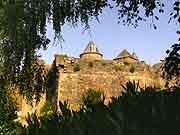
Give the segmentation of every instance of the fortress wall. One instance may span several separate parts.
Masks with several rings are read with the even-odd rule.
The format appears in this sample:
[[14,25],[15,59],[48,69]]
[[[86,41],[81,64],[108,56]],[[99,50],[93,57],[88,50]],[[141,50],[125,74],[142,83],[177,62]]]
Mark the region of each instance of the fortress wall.
[[89,74],[81,73],[64,73],[61,78],[59,82],[59,86],[58,91],[59,95],[58,100],[63,101],[69,100],[67,101],[71,103],[77,102],[80,103],[83,96],[83,95],[88,89],[92,88],[94,89],[103,91],[105,95],[107,100],[109,100],[112,95],[120,95],[122,89],[120,83],[121,85],[124,81],[124,77],[121,75],[110,74],[104,73]]
[[129,63],[134,63],[138,61],[129,57],[128,57],[124,59],[126,60],[124,61],[127,61]]
[[84,93],[90,88],[103,91],[105,95],[106,99],[106,101],[109,101],[112,96],[119,96],[123,90],[122,85],[125,85],[126,82],[130,80],[132,81],[135,80],[140,83],[140,87],[150,86],[154,86],[154,80],[147,75],[149,74],[135,73],[129,73],[125,72],[119,73],[112,73],[102,72],[91,74],[78,72],[76,73],[64,73],[62,72],[58,75],[60,75],[58,91],[58,101],[67,101],[70,103],[80,103],[82,99]]
[[130,57],[126,57],[124,58],[115,60],[118,61],[130,63],[136,63],[138,61],[134,59],[133,59]]

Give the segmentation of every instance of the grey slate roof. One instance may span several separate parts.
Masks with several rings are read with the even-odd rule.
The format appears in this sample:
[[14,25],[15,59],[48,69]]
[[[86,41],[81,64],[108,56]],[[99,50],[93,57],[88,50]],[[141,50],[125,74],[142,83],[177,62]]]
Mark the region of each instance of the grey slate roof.
[[100,53],[96,45],[93,41],[90,41],[85,49],[83,53],[93,52]]
[[134,59],[138,60],[138,58],[136,54],[135,53],[131,54],[125,49],[114,59],[119,59],[127,57],[130,57]]
[[125,49],[115,58],[118,59],[119,58],[131,56],[131,54]]

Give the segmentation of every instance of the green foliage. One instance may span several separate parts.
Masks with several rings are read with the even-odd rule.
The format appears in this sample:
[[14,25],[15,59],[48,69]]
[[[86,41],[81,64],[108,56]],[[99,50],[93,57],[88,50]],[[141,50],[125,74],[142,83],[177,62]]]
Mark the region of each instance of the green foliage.
[[[164,135],[175,134],[179,132],[180,116],[180,110],[178,106],[180,105],[180,97],[179,99],[180,92],[179,88],[176,88],[172,91],[158,91],[152,88],[140,89],[138,84],[134,82],[128,82],[124,87],[125,91],[121,96],[116,98],[112,98],[112,102],[107,106],[103,104],[92,104],[93,109],[82,108],[77,112],[72,111],[68,109],[68,103],[60,103],[61,114],[54,113],[50,118],[45,117],[37,118],[37,115],[30,118],[31,119],[30,126],[26,128],[26,133],[37,135],[41,134],[44,135],[58,134],[73,135],[97,135],[101,134],[106,135],[157,135],[162,134]],[[92,94],[93,96],[97,94]]]
[[38,118],[40,118],[36,113],[36,112],[32,114],[30,114],[32,115],[28,114],[27,121],[28,127],[24,129],[24,133],[28,135],[39,135],[43,134],[42,129],[41,131],[40,119]]
[[92,68],[94,64],[93,61],[90,61],[88,64],[88,66]]
[[78,63],[74,65],[74,70],[73,68],[74,72],[80,71],[80,63],[79,65]]
[[[31,98],[33,94],[39,94],[45,90],[45,81],[44,67],[40,66],[36,63],[39,57],[37,54],[38,50],[42,49],[46,49],[50,41],[46,36],[47,20],[52,21],[56,37],[62,38],[61,28],[62,28],[64,24],[69,23],[75,26],[80,22],[85,25],[85,29],[89,28],[88,24],[92,17],[98,18],[103,8],[116,6],[119,20],[124,24],[131,25],[137,27],[139,21],[142,21],[149,17],[153,20],[152,25],[154,29],[158,29],[154,21],[158,21],[159,19],[155,11],[159,11],[159,13],[164,13],[164,3],[159,0],[143,0],[139,1],[129,0],[116,0],[110,3],[106,0],[84,0],[80,1],[68,0],[49,0],[45,1],[41,0],[29,0],[17,1],[19,0],[9,1],[5,0],[0,2],[0,54],[3,73],[1,71],[1,86],[17,86],[20,88],[20,92],[28,98]],[[174,92],[168,93],[145,92],[128,95],[125,95],[114,103],[116,108],[110,108],[111,112],[107,111],[105,106],[95,107],[96,112],[86,112],[81,111],[77,113],[72,112],[68,117],[62,117],[55,115],[50,121],[48,118],[49,125],[46,121],[41,127],[37,124],[38,128],[33,132],[27,134],[54,134],[51,132],[57,130],[56,134],[60,133],[65,134],[121,134],[144,134],[175,134],[179,120],[179,109],[176,108],[179,104],[178,92],[177,88]],[[169,55],[166,59],[167,62],[165,68],[166,73],[175,76],[179,76],[179,45],[175,44],[172,49],[172,53],[168,53]],[[14,119],[14,107],[9,107],[11,105],[4,94],[5,89],[3,87],[0,97],[1,102],[0,107],[1,119],[0,121],[3,125]],[[175,0],[173,4],[170,16],[170,20],[174,20],[178,24],[180,23],[179,8],[180,4],[178,0]],[[116,111],[117,115],[110,115]],[[42,128],[43,133],[37,131]],[[175,124],[168,122],[172,120]],[[33,126],[29,129],[32,129],[37,126]],[[145,121],[150,122],[145,125]],[[180,33],[178,30],[176,34]],[[166,131],[170,129],[171,132]],[[119,110],[116,109],[120,106]],[[48,131],[47,129],[52,129]]]
[[[96,1],[84,1],[64,0],[60,1],[54,0],[49,0],[45,1],[39,0],[29,0],[17,1],[19,0],[8,1],[4,1],[0,1],[0,17],[2,18],[0,21],[0,55],[3,62],[3,67],[5,67],[3,72],[9,85],[15,85],[19,87],[21,93],[29,99],[35,94],[40,94],[38,93],[44,92],[44,85],[40,82],[34,82],[34,76],[39,75],[38,80],[42,81],[41,76],[42,71],[40,69],[36,70],[37,69],[36,62],[39,57],[38,52],[41,49],[46,49],[50,41],[46,36],[47,28],[47,22],[52,22],[55,35],[55,39],[61,39],[62,41],[61,30],[62,26],[66,23],[73,24],[71,25],[76,26],[79,21],[84,25],[86,30],[89,26],[88,23],[90,18],[93,16],[97,17],[104,7],[107,6],[106,0]],[[35,89],[33,88],[38,87]]]
[[54,55],[57,56],[61,58],[67,58],[68,57],[67,54],[58,54]]
[[7,84],[5,77],[2,72],[3,70],[0,63],[0,66],[0,98],[0,134],[3,135],[15,135],[16,133],[20,133],[22,127],[21,126],[17,120],[17,107],[15,102],[11,96],[11,89],[8,88],[6,84]]
[[102,66],[106,66],[108,64],[105,60],[101,60],[100,62]]
[[46,91],[46,100],[52,102],[53,102],[54,97],[56,97],[57,91],[56,90],[58,83],[59,82],[54,79],[58,77],[57,73],[58,71],[58,70],[53,62],[52,67],[48,72],[47,74],[46,85],[47,90]]
[[[163,1],[159,0],[143,0],[139,1],[129,0],[128,1],[122,0],[114,0],[113,2],[106,0],[63,0],[49,0],[45,1],[41,0],[25,0],[21,1],[17,0],[10,1],[4,0],[0,2],[0,45],[0,51],[1,59],[3,62],[3,67],[5,67],[3,72],[9,85],[17,85],[20,89],[21,93],[29,98],[35,93],[43,92],[43,86],[40,82],[37,90],[35,89],[34,74],[37,71],[39,71],[38,75],[43,72],[39,70],[36,70],[35,61],[39,58],[38,51],[41,49],[46,49],[50,41],[46,36],[47,32],[47,22],[52,22],[55,35],[55,39],[62,39],[62,28],[67,22],[73,26],[78,26],[79,21],[87,30],[89,27],[89,22],[94,16],[98,21],[98,16],[102,13],[103,9],[108,8],[112,8],[116,9],[117,13],[118,23],[130,25],[137,27],[140,21],[144,21],[148,18],[152,19],[151,25],[157,30],[156,22],[159,18],[156,11],[160,13],[164,13],[164,5]],[[175,0],[172,6],[172,12],[170,15],[170,20],[173,20],[179,24],[180,20],[179,13],[179,1]]]
[[120,65],[115,65],[114,67],[115,71],[121,71],[122,69]]
[[133,73],[135,72],[135,67],[132,65],[129,70],[132,74]]
[[94,89],[90,89],[84,94],[83,98],[83,102],[85,106],[89,108],[92,107],[97,104],[104,103],[104,98],[105,100],[104,94],[100,91]]
[[[0,86],[0,98],[1,96],[0,101],[0,115],[1,113],[0,118],[0,124],[4,124],[2,123],[9,120],[12,120],[16,118],[16,113],[15,115],[16,107],[16,106],[12,99],[8,93],[8,91],[6,87],[4,87],[3,88],[3,84],[1,84],[2,86]],[[2,78],[1,81],[0,79],[1,83],[3,83],[3,82]]]
[[[116,98],[112,98],[112,102],[107,106],[103,104],[91,104],[93,109],[82,108],[77,112],[72,111],[68,109],[68,103],[60,103],[60,108],[62,113],[58,114],[51,115],[51,117],[45,118],[39,118],[35,115],[31,117],[29,122],[28,122],[30,126],[26,128],[26,133],[35,135],[41,134],[45,135],[56,134],[64,134],[69,135],[74,134],[91,135],[93,134],[98,135],[102,133],[105,135],[115,135],[119,134],[126,135],[126,134],[131,135],[157,135],[162,134],[167,135],[176,133],[180,130],[178,126],[180,122],[180,110],[176,107],[180,105],[179,93],[179,88],[175,89],[171,92],[163,91],[157,91],[152,88],[147,88],[144,90],[139,88],[139,85],[134,82],[128,82],[124,87],[125,91],[121,97]],[[101,94],[92,90],[89,97],[97,97],[100,99]],[[94,98],[90,98],[87,102],[94,100]],[[154,129],[155,125],[157,128]],[[102,100],[97,100],[101,102]]]
[[129,64],[129,63],[125,61],[124,64],[124,65],[128,66]]
[[180,44],[174,44],[171,48],[171,50],[167,50],[167,52],[168,56],[165,59],[165,61],[162,66],[163,72],[163,76],[169,83],[172,79],[173,80],[178,84],[175,85],[180,85],[179,76],[180,78],[180,60],[179,56]]
[[0,87],[0,134],[7,135],[14,135],[17,131],[19,127],[18,122],[15,122],[16,118],[17,120],[17,116],[16,112],[17,110],[15,102],[14,102],[8,93],[8,91],[6,87],[3,87],[3,79],[0,79],[1,86]]
[[23,132],[23,128],[20,123],[16,122],[12,122],[14,121],[10,122],[5,123],[7,124],[0,125],[0,134],[3,135],[11,135],[22,134]]
[[[135,84],[137,83],[134,81],[132,82],[130,81],[126,83],[126,86],[121,86],[124,88],[125,92],[122,92],[123,95],[127,95],[132,96],[137,94],[139,89],[140,89],[139,87],[139,83]],[[143,89],[141,89],[141,90],[142,90]]]
[[42,108],[41,107],[40,114],[44,116],[45,114],[46,116],[45,117],[51,114],[56,110],[53,109],[55,109],[53,105],[50,101],[46,101]]

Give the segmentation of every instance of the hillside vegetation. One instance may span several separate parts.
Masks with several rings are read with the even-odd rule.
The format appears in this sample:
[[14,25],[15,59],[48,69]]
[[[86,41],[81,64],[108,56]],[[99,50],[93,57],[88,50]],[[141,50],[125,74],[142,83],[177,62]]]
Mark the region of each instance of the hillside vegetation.
[[[134,83],[128,82],[124,88],[126,90],[121,97],[112,98],[112,102],[107,105],[104,104],[104,100],[103,95],[97,92],[91,92],[84,100],[84,104],[80,107],[79,111],[73,111],[68,108],[69,105],[66,103],[60,103],[60,112],[58,113],[52,111],[43,115],[41,117],[35,114],[33,114],[27,119],[28,125],[25,129],[25,127],[20,130],[21,134],[34,135],[53,135],[57,134],[64,135],[98,135],[100,134],[107,135],[157,135],[163,134],[164,135],[175,134],[179,132],[180,116],[180,110],[178,106],[180,105],[180,89],[177,87],[170,90],[166,90],[160,91],[156,89],[151,88],[141,89]],[[92,96],[91,98],[88,96]]]

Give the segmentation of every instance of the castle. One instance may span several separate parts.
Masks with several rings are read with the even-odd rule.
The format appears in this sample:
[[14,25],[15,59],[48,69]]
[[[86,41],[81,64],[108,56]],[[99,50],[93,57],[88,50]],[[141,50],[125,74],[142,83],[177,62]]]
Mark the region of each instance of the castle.
[[40,101],[36,105],[32,106],[27,103],[26,99],[22,99],[22,103],[20,103],[20,109],[18,112],[18,116],[22,124],[26,124],[26,118],[29,112],[30,113],[36,112],[40,114],[40,111],[48,99],[55,99],[58,107],[59,101],[68,101],[69,105],[73,105],[71,109],[77,109],[73,107],[82,102],[82,98],[85,93],[90,89],[98,90],[103,92],[105,96],[105,103],[111,102],[111,97],[121,96],[123,89],[122,85],[125,85],[127,81],[134,81],[139,82],[139,85],[141,88],[150,86],[151,87],[155,87],[159,88],[164,85],[164,82],[160,75],[160,67],[161,63],[151,66],[142,61],[141,62],[135,53],[129,53],[126,49],[120,52],[118,56],[111,60],[103,59],[103,55],[98,49],[95,43],[91,41],[88,44],[83,53],[81,53],[79,58],[72,57],[65,55],[60,54],[56,54],[53,63],[49,65],[40,60],[40,64],[45,65],[48,70],[49,78],[49,87],[47,93],[43,95]]
[[88,44],[83,53],[81,53],[79,58],[71,57],[66,55],[62,55],[56,54],[54,61],[52,65],[52,69],[56,69],[56,79],[55,79],[57,83],[56,87],[57,93],[57,101],[67,101],[70,103],[80,103],[83,95],[89,88],[102,91],[105,95],[106,102],[110,101],[112,96],[119,96],[123,90],[122,85],[125,85],[126,82],[130,80],[132,81],[134,80],[140,84],[140,87],[148,87],[146,86],[155,87],[160,87],[163,81],[158,73],[159,69],[152,68],[152,67],[144,62],[139,60],[139,59],[135,53],[130,54],[126,49],[121,52],[118,56],[111,60],[103,59],[103,54],[99,50],[94,42],[90,41]]

